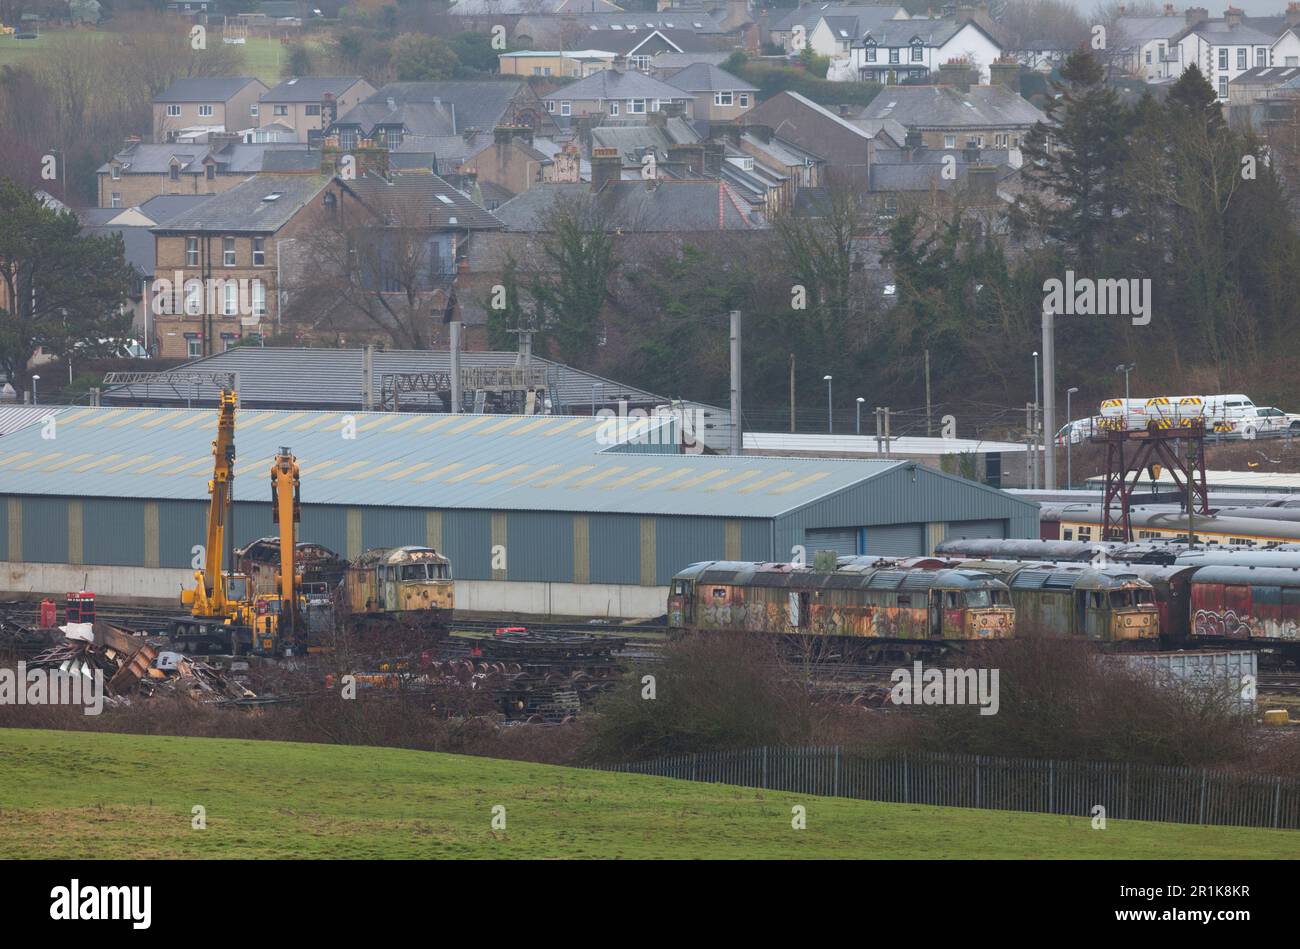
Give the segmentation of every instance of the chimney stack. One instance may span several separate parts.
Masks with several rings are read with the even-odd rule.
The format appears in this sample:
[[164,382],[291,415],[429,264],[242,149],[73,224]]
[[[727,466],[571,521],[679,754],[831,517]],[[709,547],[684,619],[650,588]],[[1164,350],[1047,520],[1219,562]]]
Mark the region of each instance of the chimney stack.
[[963,92],[968,92],[973,80],[972,74],[973,70],[971,65],[963,58],[954,58],[940,65],[940,84],[952,86]]
[[596,147],[592,149],[591,166],[591,189],[593,193],[600,192],[608,181],[621,181],[622,165],[622,159],[617,149],[608,147]]
[[1208,11],[1206,8],[1190,7],[1184,11],[1185,25],[1192,26],[1204,20],[1208,19]]
[[995,166],[987,164],[975,164],[968,166],[966,183],[969,196],[980,206],[989,206],[997,203],[997,170]]
[[1285,14],[1285,22],[1288,27],[1292,27],[1300,24],[1300,3],[1295,0],[1291,0],[1287,6]]
[[1243,13],[1241,9],[1230,6],[1224,11],[1224,21],[1230,28],[1234,28],[1240,25],[1242,19]]
[[1014,92],[1020,94],[1020,64],[1012,58],[1005,57],[997,60],[990,64],[990,85],[1002,85]]

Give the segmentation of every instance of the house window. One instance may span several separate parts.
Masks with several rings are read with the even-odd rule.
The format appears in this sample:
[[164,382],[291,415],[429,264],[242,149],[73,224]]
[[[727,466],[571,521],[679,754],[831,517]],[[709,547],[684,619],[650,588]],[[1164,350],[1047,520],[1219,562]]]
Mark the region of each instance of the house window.
[[742,108],[747,108],[749,105],[749,93],[741,93],[739,96],[739,106]]
[[610,116],[617,116],[620,114],[619,109],[619,103],[611,99],[608,103],[609,112]]
[[1257,47],[1256,50],[1255,63],[1256,67],[1263,67],[1268,65],[1268,50],[1263,47]]
[[877,50],[874,45],[866,46],[866,61],[873,63],[877,61]]
[[170,180],[175,181],[179,181],[179,164],[173,162],[170,166],[169,172]]
[[645,114],[646,110],[646,99],[629,99],[627,102],[627,110],[629,114]]
[[1228,54],[1229,52],[1227,48],[1220,48],[1218,51],[1218,68],[1222,70],[1228,70]]
[[994,134],[994,148],[1003,148],[1007,147],[1007,134]]
[[1011,136],[1009,139],[1009,148],[1019,148],[1019,136]]
[[181,114],[181,105],[167,105],[166,110],[166,115],[169,117],[179,117]]
[[275,105],[273,108],[273,114],[277,117],[286,117],[288,112],[287,105]]
[[1152,63],[1152,52],[1148,49],[1145,53],[1145,61],[1148,65]]
[[305,106],[304,115],[312,117],[319,117],[321,114],[321,106],[318,104],[309,104]]
[[385,134],[386,146],[389,151],[395,151],[401,143],[402,139],[401,129],[396,127],[387,129]]
[[1224,99],[1228,98],[1228,79],[1225,77],[1221,77],[1218,82],[1219,86],[1218,94],[1219,98]]
[[898,64],[900,61],[900,50],[896,48],[891,48],[889,51],[889,64]]
[[571,101],[561,101],[560,107],[562,116],[571,116]]
[[1243,70],[1247,68],[1247,48],[1237,48],[1237,70]]
[[252,285],[252,309],[254,314],[258,316],[262,316],[266,315],[266,300],[265,287],[260,280],[255,280]]
[[533,66],[532,69],[532,75],[537,76],[542,76],[542,70],[540,66]]
[[733,94],[731,91],[721,92],[715,92],[715,97],[714,102],[715,106],[733,106]]
[[234,347],[236,345],[237,341],[235,334],[229,333],[222,333],[223,349],[227,351]]
[[188,237],[186,240],[186,267],[197,267],[199,263],[199,241],[197,237]]
[[223,288],[223,303],[222,314],[226,316],[235,316],[238,312],[238,285],[233,282],[227,282]]
[[185,312],[190,315],[200,315],[203,311],[203,287],[202,282],[196,279],[191,282],[187,282],[185,292]]
[[548,77],[552,75],[552,67],[543,67],[543,75]]
[[111,192],[111,208],[121,208],[121,192]]
[[115,164],[111,166],[111,178],[115,181],[120,180],[121,176],[121,166]]
[[548,100],[545,102],[546,108],[547,113],[554,113],[555,107],[554,101]]
[[647,55],[639,55],[631,57],[631,61],[635,69],[642,71],[646,71],[649,69],[650,61],[650,57]]
[[257,117],[259,114],[259,104],[255,102],[250,104],[249,109],[249,113],[251,117]]
[[190,358],[200,358],[202,355],[202,342],[198,337],[187,338],[187,356]]
[[223,238],[223,265],[227,267],[232,267],[236,265],[235,237],[227,236]]
[[911,48],[911,62],[923,62],[923,45],[919,44],[913,44]]
[[1300,56],[1287,56],[1285,59],[1285,65],[1291,67],[1300,66]]
[[198,115],[201,117],[209,117],[213,116],[214,112],[213,106],[209,104],[205,104],[198,107]]
[[252,245],[253,251],[252,255],[253,259],[253,265],[259,267],[265,265],[265,238],[257,237],[252,239]]
[[1159,43],[1157,48],[1158,52],[1158,59],[1163,62],[1166,58],[1166,45],[1163,43]]
[[342,149],[349,150],[356,147],[356,129],[347,129],[345,130],[340,130],[340,146]]
[[205,173],[207,181],[211,181],[215,180],[215,164],[209,162],[205,167]]
[[957,147],[956,134],[944,136],[944,149],[954,149]]

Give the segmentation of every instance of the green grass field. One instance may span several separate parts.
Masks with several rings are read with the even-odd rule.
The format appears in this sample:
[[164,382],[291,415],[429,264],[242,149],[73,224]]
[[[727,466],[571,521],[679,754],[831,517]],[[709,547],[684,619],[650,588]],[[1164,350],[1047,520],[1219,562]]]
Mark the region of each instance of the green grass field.
[[[236,858],[593,858],[1190,858],[1295,857],[1300,851],[1300,833],[1112,821],[1106,831],[1093,831],[1088,820],[1042,815],[870,803],[496,760],[379,748],[7,729],[0,734],[0,857],[93,858],[223,857]],[[791,829],[791,806],[806,807],[807,829]],[[207,829],[191,829],[193,806],[205,807]],[[492,830],[492,808],[506,807],[506,829]]]

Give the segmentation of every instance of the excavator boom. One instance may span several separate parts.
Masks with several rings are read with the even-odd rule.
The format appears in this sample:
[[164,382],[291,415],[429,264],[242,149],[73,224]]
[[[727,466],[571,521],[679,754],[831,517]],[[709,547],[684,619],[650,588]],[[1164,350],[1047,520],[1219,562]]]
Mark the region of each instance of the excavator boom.
[[289,448],[282,447],[272,466],[271,477],[273,519],[279,530],[279,591],[281,603],[281,622],[291,633],[297,625],[297,595],[296,548],[297,526],[300,521],[300,474],[298,465]]

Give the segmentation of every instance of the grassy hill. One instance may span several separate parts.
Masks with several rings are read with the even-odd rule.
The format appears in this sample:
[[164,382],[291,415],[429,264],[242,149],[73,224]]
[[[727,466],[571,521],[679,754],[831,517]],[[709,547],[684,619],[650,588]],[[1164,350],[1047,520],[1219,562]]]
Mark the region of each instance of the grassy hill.
[[[380,748],[8,729],[0,729],[0,858],[40,857],[417,858],[655,857],[706,858],[956,857],[1181,858],[1293,857],[1300,852],[1300,833],[1112,821],[1106,831],[1092,831],[1086,818],[871,803],[488,759]],[[807,830],[791,830],[791,805],[807,808]],[[206,830],[191,829],[192,807],[206,808]],[[491,829],[492,808],[506,807],[506,830]]]

